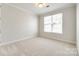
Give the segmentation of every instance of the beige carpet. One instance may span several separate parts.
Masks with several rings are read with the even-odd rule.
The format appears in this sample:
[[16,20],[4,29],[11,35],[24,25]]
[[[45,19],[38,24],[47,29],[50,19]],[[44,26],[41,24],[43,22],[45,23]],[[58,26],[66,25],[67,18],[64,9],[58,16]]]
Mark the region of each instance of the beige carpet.
[[49,39],[41,38],[33,38],[35,39],[24,40],[14,43],[1,46],[0,47],[0,55],[3,56],[61,56],[59,55],[64,56],[76,56],[77,54],[76,46],[74,45],[62,42]]

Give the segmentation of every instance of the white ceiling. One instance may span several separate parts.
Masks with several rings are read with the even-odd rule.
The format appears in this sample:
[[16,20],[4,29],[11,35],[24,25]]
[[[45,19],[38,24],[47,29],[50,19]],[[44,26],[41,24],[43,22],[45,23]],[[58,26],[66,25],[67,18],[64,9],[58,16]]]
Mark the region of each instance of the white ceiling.
[[47,4],[51,7],[39,8],[35,7],[35,4],[33,3],[10,3],[10,5],[17,6],[15,7],[21,8],[25,10],[29,10],[36,14],[41,14],[46,13],[52,11],[56,9],[68,7],[75,6],[75,4],[71,3],[49,3]]

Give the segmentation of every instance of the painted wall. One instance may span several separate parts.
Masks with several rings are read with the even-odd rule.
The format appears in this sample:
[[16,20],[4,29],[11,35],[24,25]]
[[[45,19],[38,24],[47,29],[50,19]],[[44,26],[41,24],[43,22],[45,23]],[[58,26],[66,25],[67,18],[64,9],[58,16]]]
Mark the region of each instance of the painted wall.
[[[0,5],[0,29],[1,27],[1,3]],[[1,29],[0,31],[0,40],[1,38]]]
[[12,6],[10,6],[6,4],[2,4],[1,10],[2,14],[2,18],[1,22],[2,20],[1,29],[2,37],[1,42],[5,42],[17,40],[22,39],[23,39],[27,38],[25,39],[29,38],[36,37],[38,33],[38,28],[36,27],[38,27],[37,23],[38,25],[38,20],[36,15],[31,12],[27,11],[28,10],[24,11],[19,9]]
[[77,42],[78,54],[79,52],[79,4],[77,4],[77,22],[76,20],[77,24],[76,23],[77,27],[77,33],[76,31],[77,37]]
[[[65,8],[56,10],[45,14],[40,15],[40,36],[53,39],[59,40],[71,43],[74,43],[75,45],[76,41],[76,6],[72,6],[72,7]],[[56,14],[57,13],[63,13],[63,34],[51,33],[44,32],[44,22],[43,18],[44,16]]]

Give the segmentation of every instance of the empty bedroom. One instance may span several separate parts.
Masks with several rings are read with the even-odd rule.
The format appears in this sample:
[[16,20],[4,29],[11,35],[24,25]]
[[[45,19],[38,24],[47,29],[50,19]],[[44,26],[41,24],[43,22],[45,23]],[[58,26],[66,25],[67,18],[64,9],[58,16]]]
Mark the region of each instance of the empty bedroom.
[[77,17],[79,14],[79,4],[75,3],[1,3],[0,6],[0,56],[78,56],[79,54],[79,38],[78,40],[79,36],[79,30],[78,30],[79,28],[78,23],[79,25],[79,20],[78,20],[79,18]]

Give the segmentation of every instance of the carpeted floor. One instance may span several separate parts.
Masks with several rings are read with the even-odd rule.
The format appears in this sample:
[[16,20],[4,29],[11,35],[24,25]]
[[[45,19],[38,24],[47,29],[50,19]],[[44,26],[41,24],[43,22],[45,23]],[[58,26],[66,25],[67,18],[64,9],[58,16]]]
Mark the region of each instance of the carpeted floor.
[[71,44],[66,43],[54,40],[42,38],[32,38],[34,39],[24,40],[10,44],[5,45],[1,46],[0,47],[0,55],[3,56],[76,56],[77,54],[76,46]]

